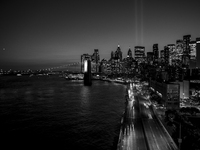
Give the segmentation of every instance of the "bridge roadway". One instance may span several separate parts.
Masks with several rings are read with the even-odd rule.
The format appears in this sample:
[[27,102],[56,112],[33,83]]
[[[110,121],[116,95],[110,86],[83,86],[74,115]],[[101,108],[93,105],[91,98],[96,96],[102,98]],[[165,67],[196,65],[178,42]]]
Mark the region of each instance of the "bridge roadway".
[[176,150],[178,149],[174,142],[172,140],[168,133],[164,129],[156,117],[155,114],[152,109],[152,106],[148,105],[149,101],[141,95],[140,94],[136,94],[136,92],[131,86],[130,88],[131,92],[128,92],[130,97],[128,102],[127,100],[127,102],[126,109],[124,114],[122,126],[120,135],[120,139],[118,145],[118,150]]

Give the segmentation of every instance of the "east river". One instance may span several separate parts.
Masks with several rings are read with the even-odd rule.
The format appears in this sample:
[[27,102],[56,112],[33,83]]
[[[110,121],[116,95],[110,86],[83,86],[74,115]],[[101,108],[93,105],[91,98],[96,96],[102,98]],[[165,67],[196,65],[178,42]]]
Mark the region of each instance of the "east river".
[[39,148],[65,149],[69,150],[74,149],[86,150],[90,149],[99,150],[111,150],[116,148],[120,127],[120,120],[124,110],[125,104],[125,94],[126,86],[118,83],[111,83],[104,81],[93,81],[93,86],[84,86],[82,81],[68,81],[63,78],[59,78],[58,76],[41,76],[39,77],[35,76],[31,77],[25,76],[18,77],[14,76],[0,76],[0,132],[1,146],[6,146],[6,150],[11,147],[24,149]]

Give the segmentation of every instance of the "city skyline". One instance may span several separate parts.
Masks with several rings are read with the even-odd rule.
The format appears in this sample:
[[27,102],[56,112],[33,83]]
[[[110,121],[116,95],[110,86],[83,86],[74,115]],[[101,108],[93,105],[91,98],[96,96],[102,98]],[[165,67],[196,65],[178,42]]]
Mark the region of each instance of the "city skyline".
[[159,51],[163,49],[166,44],[175,44],[177,39],[182,39],[183,35],[191,34],[193,40],[200,36],[200,21],[198,18],[200,11],[198,7],[200,3],[198,0],[193,0],[192,2],[177,0],[174,1],[170,0],[165,2],[157,0],[148,1],[144,0],[124,1],[75,1],[71,2],[35,1],[3,2],[1,30],[0,50],[0,69],[35,69],[46,68],[54,66],[60,66],[68,63],[80,61],[80,55],[86,53],[91,54],[94,49],[99,49],[100,59],[109,59],[111,51],[115,51],[119,44],[125,58],[130,47],[133,53],[135,46],[145,46],[145,52],[153,51],[153,44],[158,43]]

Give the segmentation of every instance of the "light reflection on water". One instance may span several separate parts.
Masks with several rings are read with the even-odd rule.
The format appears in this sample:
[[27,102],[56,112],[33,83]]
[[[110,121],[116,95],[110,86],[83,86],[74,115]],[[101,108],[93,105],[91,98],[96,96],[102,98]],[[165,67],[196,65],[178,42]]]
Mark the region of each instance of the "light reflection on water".
[[[105,150],[109,149],[113,146],[114,138],[119,134],[118,126],[120,123],[121,116],[124,109],[124,100],[125,86],[120,84],[115,84],[99,81],[94,81],[92,86],[84,86],[82,81],[67,81],[61,78],[47,77],[49,78],[44,78],[28,79],[25,81],[18,79],[12,82],[12,86],[4,88],[0,88],[0,118],[2,123],[0,130],[1,134],[8,140],[15,143],[22,141],[31,145],[41,143],[49,145],[55,145],[52,143],[58,143],[66,148],[73,147],[73,149],[97,149]],[[18,134],[19,138],[15,138]]]
[[89,93],[90,95],[89,90],[91,89],[88,89],[92,87],[86,86],[85,86],[81,88],[80,94],[81,100],[80,98],[81,102],[81,109],[85,110],[86,109],[88,108],[90,104],[89,105],[90,101],[90,98]]

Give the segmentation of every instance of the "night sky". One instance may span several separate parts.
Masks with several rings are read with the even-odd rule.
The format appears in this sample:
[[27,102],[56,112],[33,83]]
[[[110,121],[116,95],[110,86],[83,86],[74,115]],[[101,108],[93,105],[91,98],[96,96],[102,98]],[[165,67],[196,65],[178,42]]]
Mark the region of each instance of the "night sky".
[[64,65],[73,62],[80,62],[80,56],[85,53],[92,54],[95,49],[99,49],[101,59],[105,58],[109,60],[111,51],[115,51],[119,44],[125,58],[129,47],[134,51],[134,46],[145,46],[146,51],[152,51],[152,46],[155,42],[159,44],[159,51],[167,44],[175,44],[177,39],[182,39],[183,35],[191,34],[193,40],[200,36],[200,0],[123,0],[75,0],[55,1],[29,0],[23,1],[19,0],[13,1],[6,0],[0,2],[1,9],[0,46],[0,69],[39,69]]

